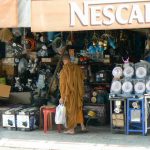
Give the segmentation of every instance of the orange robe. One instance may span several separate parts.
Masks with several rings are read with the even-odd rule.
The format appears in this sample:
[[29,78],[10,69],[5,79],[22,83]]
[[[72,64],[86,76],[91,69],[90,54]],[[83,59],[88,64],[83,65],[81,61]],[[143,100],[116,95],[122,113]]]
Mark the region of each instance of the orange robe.
[[64,101],[66,108],[67,126],[68,130],[69,129],[75,128],[77,124],[79,124],[83,123],[83,115],[82,108],[83,104],[84,86],[84,76],[82,71],[80,67],[74,64],[70,63],[65,65],[64,64],[63,68],[60,73],[60,89],[61,97]]

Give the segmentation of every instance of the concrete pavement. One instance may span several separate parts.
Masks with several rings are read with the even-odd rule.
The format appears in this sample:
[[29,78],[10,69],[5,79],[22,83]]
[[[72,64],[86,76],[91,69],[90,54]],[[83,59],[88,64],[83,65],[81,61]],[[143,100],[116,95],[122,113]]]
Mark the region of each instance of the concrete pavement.
[[46,134],[45,135],[43,131],[37,131],[39,130],[29,132],[19,131],[9,131],[6,129],[0,129],[0,150],[82,150],[113,150],[125,150],[123,149],[131,150],[129,149],[136,150],[149,150],[150,148],[150,133],[146,136],[142,136],[142,134],[135,135],[135,134],[130,135],[118,134],[111,134],[109,128],[100,127],[94,128],[96,127],[89,127],[89,132],[85,134],[67,135],[66,135],[62,133],[60,134],[55,131],[50,131]]

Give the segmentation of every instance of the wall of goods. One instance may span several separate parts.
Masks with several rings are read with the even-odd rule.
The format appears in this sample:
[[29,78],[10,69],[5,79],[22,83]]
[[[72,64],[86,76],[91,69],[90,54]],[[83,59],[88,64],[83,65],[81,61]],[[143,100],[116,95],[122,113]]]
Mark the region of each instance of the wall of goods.
[[[60,97],[59,90],[59,71],[58,71],[49,95],[49,86],[63,49],[67,42],[67,52],[69,53],[71,61],[81,66],[85,74],[84,114],[85,120],[87,124],[98,125],[105,125],[109,123],[110,117],[109,96],[115,97],[116,96],[123,96],[135,94],[134,90],[138,96],[139,91],[143,94],[147,89],[147,85],[145,85],[145,78],[148,74],[148,68],[147,64],[129,64],[121,65],[122,59],[126,60],[129,55],[131,62],[138,62],[143,57],[144,51],[145,35],[137,32],[123,30],[103,31],[93,31],[69,33],[61,33],[57,32],[49,33],[31,33],[30,28],[22,29],[1,29],[0,32],[0,86],[8,85],[9,87],[5,87],[7,90],[6,96],[0,94],[2,100],[0,100],[1,106],[1,117],[0,122],[3,127],[9,127],[21,129],[33,129],[39,126],[39,108],[44,105],[57,105]],[[115,78],[112,83],[112,73]],[[59,68],[61,69],[62,63]],[[143,76],[140,74],[145,73]],[[11,92],[9,93],[11,87]]]

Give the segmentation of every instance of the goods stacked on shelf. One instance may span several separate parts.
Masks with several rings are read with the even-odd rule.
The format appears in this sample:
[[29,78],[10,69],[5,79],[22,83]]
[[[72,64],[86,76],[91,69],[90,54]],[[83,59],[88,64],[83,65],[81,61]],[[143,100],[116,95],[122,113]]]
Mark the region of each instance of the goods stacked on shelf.
[[141,62],[134,64],[129,63],[118,65],[113,69],[112,73],[114,77],[113,81],[112,81],[110,93],[110,97],[133,97],[137,96],[141,97],[145,95],[143,94],[149,93],[150,86],[149,81],[150,77],[149,70],[150,66],[149,63],[145,62],[146,61],[141,61]]

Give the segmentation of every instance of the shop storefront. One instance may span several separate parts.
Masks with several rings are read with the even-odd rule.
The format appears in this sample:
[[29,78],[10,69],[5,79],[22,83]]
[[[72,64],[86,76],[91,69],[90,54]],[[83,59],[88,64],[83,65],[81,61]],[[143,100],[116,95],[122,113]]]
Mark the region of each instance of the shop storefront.
[[[149,117],[144,115],[149,111],[141,108],[148,107],[148,102],[145,102],[144,94],[149,94],[149,62],[138,62],[142,59],[149,58],[148,51],[150,46],[149,41],[150,9],[150,2],[147,0],[124,0],[123,2],[119,0],[114,0],[110,1],[106,0],[103,2],[96,0],[72,0],[68,1],[64,0],[32,0],[27,3],[20,3],[16,0],[10,5],[15,7],[12,11],[14,18],[11,14],[12,19],[11,24],[7,20],[0,24],[0,28],[12,28],[7,30],[10,36],[1,42],[4,52],[1,58],[1,84],[7,84],[7,95],[1,96],[7,98],[1,102],[7,111],[3,112],[2,125],[4,127],[23,129],[33,129],[37,128],[40,116],[40,110],[43,110],[43,105],[47,105],[51,106],[57,105],[60,97],[59,90],[59,79],[57,75],[63,65],[58,63],[61,56],[62,49],[66,48],[66,43],[69,45],[66,51],[70,56],[72,62],[81,66],[85,74],[84,118],[87,125],[106,125],[111,124],[111,128],[117,130],[122,130],[129,133],[131,125],[136,126],[135,133],[140,128],[139,132],[146,133],[147,124],[143,124],[143,120],[147,120]],[[21,9],[23,5],[27,5],[24,9],[27,13],[22,13]],[[19,3],[19,20],[17,13],[14,13],[17,9]],[[31,20],[28,12],[31,8]],[[1,85],[3,90],[5,85]],[[59,68],[58,72],[54,71]],[[127,125],[129,129],[126,131]],[[11,91],[9,95],[10,87]],[[27,19],[22,19],[27,17]]]

